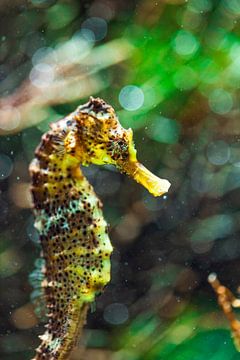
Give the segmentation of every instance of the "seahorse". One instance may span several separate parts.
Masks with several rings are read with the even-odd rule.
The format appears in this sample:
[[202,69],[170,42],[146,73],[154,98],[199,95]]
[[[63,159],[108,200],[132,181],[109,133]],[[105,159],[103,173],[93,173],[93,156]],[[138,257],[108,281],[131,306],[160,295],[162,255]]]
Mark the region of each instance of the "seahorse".
[[219,305],[222,309],[229,323],[231,328],[232,336],[236,349],[240,352],[240,322],[236,317],[233,310],[235,308],[240,308],[240,299],[237,299],[229,289],[221,284],[217,277],[216,273],[211,273],[208,277],[208,281],[211,285],[217,296],[218,301]]
[[36,350],[34,360],[63,360],[68,359],[85,323],[89,306],[110,280],[110,257],[113,250],[108,234],[108,227],[102,212],[102,204],[81,170],[80,165],[86,166],[90,164],[109,164],[114,165],[123,173],[128,175],[141,184],[151,193],[155,196],[159,196],[168,191],[170,184],[167,180],[161,179],[154,175],[138,162],[131,129],[126,130],[121,125],[113,108],[101,99],[91,97],[87,103],[78,107],[74,112],[62,119],[50,125],[50,130],[43,135],[40,143],[35,152],[35,157],[30,166],[30,173],[32,181],[31,189],[34,208],[35,226],[39,233],[41,248],[41,254],[32,280],[39,280],[39,284],[34,286],[42,290],[47,310],[47,323],[45,333],[40,337],[41,341],[40,345]]

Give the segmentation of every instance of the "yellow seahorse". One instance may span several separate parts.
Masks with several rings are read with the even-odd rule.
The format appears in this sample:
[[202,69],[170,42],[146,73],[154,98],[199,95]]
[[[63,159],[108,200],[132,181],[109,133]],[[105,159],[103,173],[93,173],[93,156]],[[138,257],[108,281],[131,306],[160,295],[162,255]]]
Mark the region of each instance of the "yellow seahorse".
[[34,360],[67,360],[85,322],[87,312],[89,305],[110,280],[110,256],[113,249],[108,236],[107,226],[102,213],[102,205],[91,186],[83,175],[79,165],[98,164],[113,164],[122,172],[127,174],[140,183],[151,193],[155,196],[159,196],[168,191],[170,184],[167,180],[159,179],[137,161],[131,129],[125,130],[120,124],[113,108],[101,99],[91,97],[88,103],[78,107],[75,111],[65,118],[51,125],[51,130],[44,134],[35,154],[35,158],[30,165],[30,172],[32,180],[32,191],[35,219],[35,227],[39,230],[42,253],[34,276],[40,280],[40,286],[44,294],[48,320],[45,333],[40,337],[41,343],[37,349]]

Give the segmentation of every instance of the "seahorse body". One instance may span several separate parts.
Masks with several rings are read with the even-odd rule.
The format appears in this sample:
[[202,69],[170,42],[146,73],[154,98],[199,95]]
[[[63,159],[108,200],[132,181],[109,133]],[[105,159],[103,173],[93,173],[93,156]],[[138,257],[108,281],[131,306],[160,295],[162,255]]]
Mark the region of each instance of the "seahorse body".
[[[107,225],[102,213],[102,205],[91,186],[83,175],[79,165],[98,164],[114,164],[121,171],[131,176],[138,182],[142,183],[153,195],[157,196],[166,192],[170,185],[167,180],[162,180],[153,175],[137,161],[133,142],[131,129],[127,130],[122,128],[112,107],[100,99],[90,98],[89,102],[77,108],[75,112],[63,119],[51,125],[51,130],[44,134],[35,154],[35,158],[30,165],[30,172],[32,180],[32,191],[35,219],[35,226],[39,231],[42,250],[41,257],[40,281],[47,309],[48,321],[44,335],[40,337],[42,341],[36,352],[34,360],[68,359],[69,355],[84,324],[89,304],[94,301],[96,294],[100,292],[110,280],[110,256],[113,250],[108,236]],[[37,271],[39,273],[39,264]]]

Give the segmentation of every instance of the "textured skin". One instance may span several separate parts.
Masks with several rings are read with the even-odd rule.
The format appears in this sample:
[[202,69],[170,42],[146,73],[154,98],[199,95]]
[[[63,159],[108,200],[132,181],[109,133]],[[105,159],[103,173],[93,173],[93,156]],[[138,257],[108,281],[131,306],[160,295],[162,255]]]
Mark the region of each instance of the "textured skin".
[[35,360],[68,359],[70,353],[84,324],[89,304],[94,301],[95,297],[110,280],[110,256],[112,252],[112,248],[107,231],[107,226],[102,213],[102,205],[91,186],[81,172],[79,165],[98,164],[113,164],[118,167],[120,171],[127,173],[148,188],[155,195],[160,195],[166,191],[166,183],[157,184],[159,180],[136,161],[136,153],[132,139],[132,131],[123,129],[120,124],[112,107],[106,104],[103,100],[90,98],[88,103],[79,107],[76,111],[65,118],[51,125],[51,130],[44,134],[35,154],[35,158],[30,165],[30,172],[32,180],[32,191],[35,219],[35,226],[39,232],[42,251],[39,271],[39,261],[37,271],[40,276],[40,284],[44,294],[44,299],[47,309],[48,322],[46,326],[46,332],[40,337],[42,341],[39,347],[36,351]]

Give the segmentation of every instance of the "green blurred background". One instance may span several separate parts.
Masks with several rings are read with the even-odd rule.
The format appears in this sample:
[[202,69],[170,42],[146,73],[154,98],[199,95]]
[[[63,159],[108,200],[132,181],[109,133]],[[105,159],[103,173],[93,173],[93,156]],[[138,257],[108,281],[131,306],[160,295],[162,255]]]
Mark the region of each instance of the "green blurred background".
[[132,127],[139,158],[150,170],[172,183],[169,194],[161,198],[154,198],[138,185],[109,167],[91,167],[84,170],[104,204],[105,217],[110,224],[110,234],[115,249],[112,259],[112,281],[96,302],[96,309],[90,313],[83,336],[71,359],[106,360],[204,360],[238,360],[240,356],[233,347],[227,322],[218,308],[215,296],[207,281],[208,274],[213,271],[217,273],[222,282],[236,293],[240,280],[240,246],[239,241],[240,207],[240,130],[239,117],[240,63],[240,0],[140,0],[97,0],[93,1],[67,0],[0,0],[0,7],[0,94],[0,222],[0,277],[1,283],[0,360],[19,360],[30,359],[39,341],[37,336],[43,332],[43,323],[36,318],[30,300],[31,289],[27,278],[40,251],[35,245],[38,236],[33,227],[33,218],[30,207],[28,166],[41,136],[48,128],[49,123],[66,115],[91,95],[101,97],[115,108],[124,127]]

